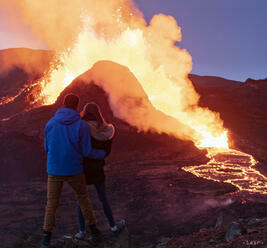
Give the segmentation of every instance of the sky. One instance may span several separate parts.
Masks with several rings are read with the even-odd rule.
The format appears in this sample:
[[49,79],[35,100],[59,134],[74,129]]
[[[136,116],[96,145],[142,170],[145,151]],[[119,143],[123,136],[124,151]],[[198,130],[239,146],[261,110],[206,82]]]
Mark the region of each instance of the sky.
[[0,8],[0,49],[19,47],[24,47],[36,49],[40,49],[38,48],[44,49],[46,48],[45,44],[34,35],[29,26],[25,26],[25,25],[21,23],[20,26],[16,21],[16,23],[7,18],[5,11],[5,10]]
[[[154,14],[162,13],[167,15],[171,15],[177,20],[178,24],[182,29],[183,39],[181,43],[177,43],[178,46],[187,49],[193,58],[193,68],[192,73],[202,75],[208,75],[217,76],[240,81],[244,81],[248,78],[267,78],[267,0],[161,0],[135,0],[148,23]],[[20,32],[14,31],[19,29],[15,23],[13,28],[7,25],[8,21],[4,11],[0,9],[0,49],[12,47],[45,48],[45,45],[33,35],[30,28],[21,24],[19,28]]]

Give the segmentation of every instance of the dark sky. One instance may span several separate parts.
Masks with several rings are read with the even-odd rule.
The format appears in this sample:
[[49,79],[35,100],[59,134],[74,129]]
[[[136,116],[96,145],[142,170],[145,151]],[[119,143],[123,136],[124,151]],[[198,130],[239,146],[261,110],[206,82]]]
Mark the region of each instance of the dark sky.
[[[254,78],[267,78],[267,0],[135,0],[148,22],[154,14],[161,13],[174,16],[180,26],[182,27],[183,39],[179,46],[188,50],[193,58],[193,69],[192,73],[203,75],[215,75],[237,80],[244,81],[249,77]],[[31,34],[30,28],[20,27],[21,32],[13,32],[8,25],[3,10],[0,10],[0,49],[11,47],[21,47],[42,48],[45,46]]]
[[162,13],[174,16],[178,23],[182,28],[183,40],[179,45],[189,51],[193,58],[193,73],[203,75],[216,75],[232,79],[244,81],[249,77],[256,78],[267,78],[267,0],[136,0],[136,2],[144,14],[148,22],[155,13]]

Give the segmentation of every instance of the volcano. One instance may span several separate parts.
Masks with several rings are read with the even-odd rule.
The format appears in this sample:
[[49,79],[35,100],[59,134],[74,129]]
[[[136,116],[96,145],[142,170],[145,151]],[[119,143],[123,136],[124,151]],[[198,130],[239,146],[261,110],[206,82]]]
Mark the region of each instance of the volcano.
[[[131,72],[125,67],[109,61],[100,61],[86,72],[71,82],[59,96],[54,104],[42,107],[37,101],[33,103],[34,97],[40,90],[40,86],[36,83],[47,71],[54,54],[49,51],[37,51],[28,49],[0,50],[0,61],[10,61],[0,73],[0,155],[1,159],[0,168],[1,195],[0,214],[1,224],[0,231],[5,236],[4,247],[10,247],[35,245],[40,235],[45,201],[45,162],[46,158],[43,148],[43,133],[45,124],[62,105],[63,96],[71,92],[80,96],[80,109],[86,102],[94,101],[100,105],[107,120],[116,126],[117,132],[112,153],[108,159],[106,168],[108,189],[112,205],[117,218],[125,217],[129,223],[129,230],[132,236],[133,247],[146,247],[164,237],[178,237],[195,232],[202,228],[214,226],[218,216],[224,216],[228,223],[238,218],[266,217],[266,194],[255,194],[240,190],[233,184],[204,179],[181,169],[188,167],[195,167],[210,163],[207,150],[197,148],[192,141],[181,140],[165,133],[158,133],[151,130],[144,132],[130,125],[124,120],[115,116],[110,105],[110,95],[92,79],[92,75],[106,66],[125,78],[131,78],[131,87],[137,87],[145,96],[141,99],[118,99],[122,105],[130,104],[134,110],[135,106],[144,106],[162,119],[170,117],[154,108]],[[216,77],[207,76],[189,75],[200,97],[200,105],[220,113],[226,127],[229,131],[231,147],[252,155],[259,162],[256,166],[259,172],[266,175],[267,167],[266,131],[267,127],[267,79],[259,80],[249,79],[245,82],[238,82]],[[75,200],[70,195],[70,188],[65,188],[62,201],[73,207],[73,211],[69,208],[61,207],[58,215],[61,220],[61,229],[56,231],[55,236],[59,237],[67,233],[73,233],[75,226]],[[92,188],[90,194],[95,206],[101,227],[105,229],[104,218]],[[23,53],[23,60],[13,56],[14,51],[17,54]],[[26,222],[28,227],[23,228]]]

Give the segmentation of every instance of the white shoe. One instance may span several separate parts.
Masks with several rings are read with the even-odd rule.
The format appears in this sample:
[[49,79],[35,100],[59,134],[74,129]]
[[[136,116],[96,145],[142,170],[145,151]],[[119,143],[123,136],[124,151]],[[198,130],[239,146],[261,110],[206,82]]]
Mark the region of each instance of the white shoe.
[[111,228],[111,232],[112,232],[114,236],[118,236],[123,229],[124,229],[126,225],[126,222],[123,218],[115,227]]
[[76,235],[75,233],[75,238],[79,239],[84,240],[86,236],[86,232],[85,231],[82,231],[78,232]]

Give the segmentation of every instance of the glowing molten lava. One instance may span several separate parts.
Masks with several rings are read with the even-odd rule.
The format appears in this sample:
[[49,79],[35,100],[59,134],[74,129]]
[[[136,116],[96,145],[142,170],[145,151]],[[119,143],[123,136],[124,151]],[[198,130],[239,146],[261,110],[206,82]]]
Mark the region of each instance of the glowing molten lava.
[[201,140],[200,141],[200,145],[199,143],[198,147],[203,148],[229,148],[228,143],[227,131],[224,131],[223,134],[218,137],[213,137],[211,133],[207,133],[203,135],[205,138]]
[[211,160],[206,164],[198,166],[194,166],[184,167],[183,170],[192,173],[197,176],[216,181],[221,182],[230,183],[237,187],[239,190],[243,190],[255,193],[267,194],[267,178],[257,170],[253,168],[257,162],[251,155],[236,150],[230,149],[222,149],[210,148],[208,151],[208,156]]

